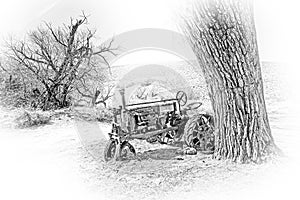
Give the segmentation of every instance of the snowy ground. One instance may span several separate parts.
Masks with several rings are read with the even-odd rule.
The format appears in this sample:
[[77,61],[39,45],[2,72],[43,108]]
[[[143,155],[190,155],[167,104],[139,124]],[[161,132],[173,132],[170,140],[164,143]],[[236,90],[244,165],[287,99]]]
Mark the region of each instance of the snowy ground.
[[[168,146],[160,145],[149,145],[143,142],[136,142],[134,145],[140,153],[140,159],[110,164],[104,163],[101,158],[103,149],[99,149],[99,160],[85,149],[76,133],[77,129],[73,121],[63,120],[57,121],[53,124],[33,129],[20,130],[6,126],[5,121],[9,121],[10,113],[2,114],[2,128],[0,136],[0,156],[1,160],[0,173],[1,199],[100,199],[180,199],[184,198],[191,199],[196,195],[197,199],[236,199],[243,195],[243,199],[250,199],[257,196],[274,197],[293,197],[296,193],[296,182],[299,177],[296,170],[297,159],[293,159],[292,154],[269,163],[260,165],[241,165],[212,160],[209,156],[199,154],[195,156],[179,156],[175,153],[176,149]],[[278,126],[273,133],[278,145],[286,152],[293,152],[292,144],[298,142],[287,137],[294,134],[293,130],[284,131],[289,135],[278,136],[281,130]]]
[[[123,162],[108,164],[103,161],[103,147],[106,141],[104,135],[94,133],[100,126],[104,133],[109,128],[108,124],[75,121],[68,118],[56,119],[52,124],[30,129],[15,129],[11,123],[15,113],[1,108],[0,117],[0,199],[196,199],[283,199],[298,199],[297,194],[299,175],[298,171],[299,133],[300,128],[297,103],[276,96],[278,92],[268,89],[266,98],[273,135],[277,144],[284,152],[285,156],[268,163],[259,165],[247,164],[241,165],[228,162],[211,160],[210,156],[199,154],[195,156],[179,156],[175,154],[176,148],[162,145],[150,145],[140,141],[133,143],[139,154],[139,159]],[[264,82],[268,88],[270,84],[268,80]],[[96,150],[94,141],[98,141]],[[91,134],[86,138],[84,134]]]

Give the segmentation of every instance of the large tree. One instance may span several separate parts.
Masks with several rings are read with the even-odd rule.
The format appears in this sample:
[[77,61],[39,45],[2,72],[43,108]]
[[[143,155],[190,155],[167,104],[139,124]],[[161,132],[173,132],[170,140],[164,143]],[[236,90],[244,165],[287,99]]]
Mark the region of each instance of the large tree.
[[214,112],[216,142],[214,157],[229,159],[240,162],[249,162],[247,161],[259,162],[277,151],[272,135],[268,119],[264,97],[263,84],[260,65],[253,13],[253,7],[251,2],[247,0],[201,0],[194,4],[189,16],[185,18],[183,27],[191,43],[205,77]]

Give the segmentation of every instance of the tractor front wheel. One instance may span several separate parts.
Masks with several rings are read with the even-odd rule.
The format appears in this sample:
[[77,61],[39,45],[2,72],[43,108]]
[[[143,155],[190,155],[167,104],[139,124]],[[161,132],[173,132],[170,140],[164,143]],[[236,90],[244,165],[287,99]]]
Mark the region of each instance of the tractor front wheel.
[[136,156],[136,152],[134,148],[129,142],[125,141],[121,144],[120,148],[119,155],[120,160],[127,160],[134,159]]
[[107,162],[111,161],[132,159],[135,158],[136,154],[136,152],[133,146],[127,141],[122,142],[121,145],[119,144],[117,140],[109,140],[105,148],[104,155],[104,160]]
[[107,162],[112,160],[116,160],[117,156],[117,152],[119,151],[119,145],[117,140],[109,140],[107,144],[106,145],[104,152],[104,160]]

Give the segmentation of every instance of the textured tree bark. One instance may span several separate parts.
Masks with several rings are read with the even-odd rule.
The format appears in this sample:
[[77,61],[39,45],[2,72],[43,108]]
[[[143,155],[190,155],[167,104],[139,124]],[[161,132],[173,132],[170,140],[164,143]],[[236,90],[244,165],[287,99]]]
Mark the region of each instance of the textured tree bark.
[[214,154],[215,158],[220,158],[231,159],[238,162],[260,162],[277,151],[274,141],[271,134],[264,98],[263,87],[255,29],[252,6],[251,2],[244,0],[204,0],[194,6],[191,18],[186,18],[184,28],[190,40],[194,50],[205,76],[214,111],[216,145]]

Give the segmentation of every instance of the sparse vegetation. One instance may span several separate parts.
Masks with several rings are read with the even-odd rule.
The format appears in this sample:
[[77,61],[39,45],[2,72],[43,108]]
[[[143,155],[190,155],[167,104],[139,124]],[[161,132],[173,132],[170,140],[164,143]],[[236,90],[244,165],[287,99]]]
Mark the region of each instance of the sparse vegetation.
[[111,97],[111,86],[104,85],[109,65],[105,58],[109,54],[115,55],[116,48],[112,47],[112,41],[104,45],[96,46],[94,41],[96,31],[91,30],[88,26],[88,18],[84,14],[77,19],[71,19],[69,25],[54,27],[49,23],[45,23],[36,29],[28,33],[25,40],[11,39],[7,44],[8,49],[5,59],[5,63],[1,62],[0,76],[1,86],[0,90],[1,102],[5,105],[10,105],[16,107],[27,107],[33,109],[52,110],[65,108],[70,106],[78,99],[84,98],[90,99],[90,105],[101,103],[105,105],[107,100]]
[[87,121],[92,121],[107,122],[111,122],[113,118],[113,114],[111,109],[109,108],[104,108],[86,107],[77,107],[73,110],[72,114],[75,118],[80,119]]
[[50,123],[51,117],[49,113],[40,111],[29,111],[25,110],[20,113],[20,114],[15,120],[16,126],[19,128],[24,128],[35,127],[48,124]]

